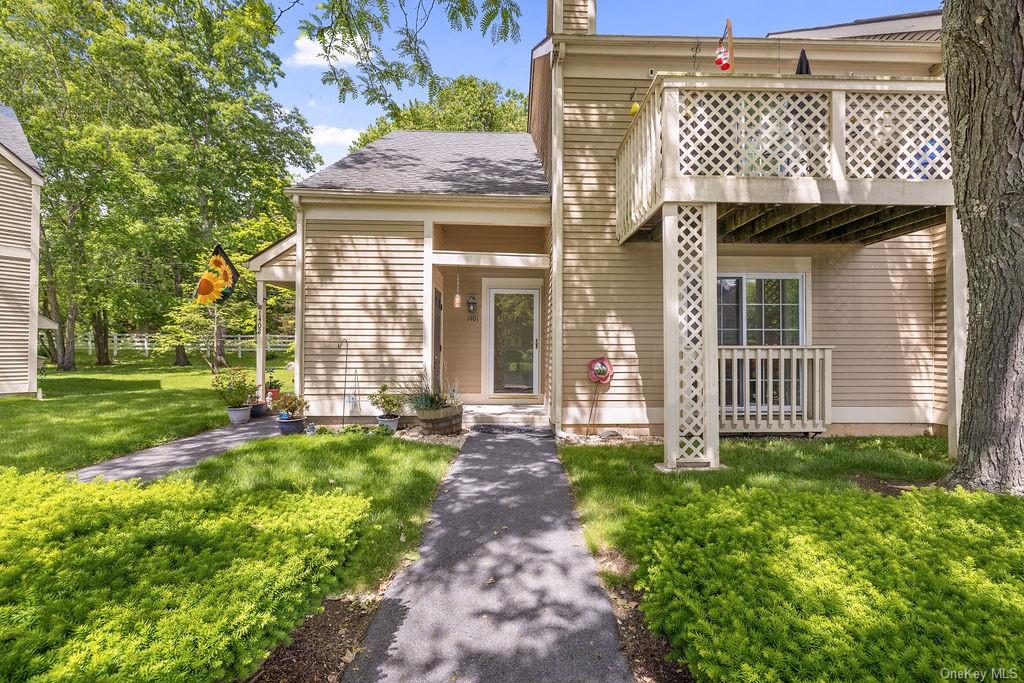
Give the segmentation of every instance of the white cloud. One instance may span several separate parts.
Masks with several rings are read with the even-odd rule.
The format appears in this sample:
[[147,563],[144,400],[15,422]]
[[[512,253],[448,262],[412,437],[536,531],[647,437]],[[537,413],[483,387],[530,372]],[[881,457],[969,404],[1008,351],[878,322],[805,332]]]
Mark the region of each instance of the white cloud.
[[336,126],[314,125],[311,137],[312,144],[319,149],[326,147],[342,147],[346,149],[355,141],[361,131],[351,128],[341,128]]
[[[300,36],[294,41],[295,51],[284,61],[291,66],[315,66],[324,67],[328,64],[320,44],[307,36]],[[356,60],[352,55],[344,54],[333,60],[337,66],[347,66],[355,64]]]

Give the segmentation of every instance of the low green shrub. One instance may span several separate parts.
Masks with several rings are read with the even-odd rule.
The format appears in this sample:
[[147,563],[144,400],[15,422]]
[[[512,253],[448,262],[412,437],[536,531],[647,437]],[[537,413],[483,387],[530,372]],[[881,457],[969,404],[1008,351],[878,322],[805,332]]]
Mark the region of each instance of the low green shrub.
[[344,434],[357,434],[361,435],[366,433],[368,431],[364,426],[356,424],[348,424],[342,428],[341,433]]
[[383,425],[378,425],[369,430],[368,434],[372,436],[383,437],[389,437],[394,436],[390,429]]
[[895,498],[849,489],[817,491],[744,486],[717,490],[693,489],[633,518],[629,531],[636,541],[639,587],[646,593],[641,606],[652,628],[665,634],[674,648],[673,655],[686,661],[698,679],[739,681],[808,680],[880,680],[939,679],[941,670],[981,670],[1024,666],[1024,501],[982,494],[922,488]]
[[12,467],[0,469],[0,680],[223,680],[247,676],[336,583],[361,531],[370,503],[366,498],[330,492],[260,490],[247,493],[179,479],[144,486],[134,483],[75,483],[58,474],[39,472],[20,476]]
[[250,404],[253,395],[258,387],[247,370],[243,368],[225,368],[214,376],[211,383],[212,387],[228,408],[234,408],[243,407]]

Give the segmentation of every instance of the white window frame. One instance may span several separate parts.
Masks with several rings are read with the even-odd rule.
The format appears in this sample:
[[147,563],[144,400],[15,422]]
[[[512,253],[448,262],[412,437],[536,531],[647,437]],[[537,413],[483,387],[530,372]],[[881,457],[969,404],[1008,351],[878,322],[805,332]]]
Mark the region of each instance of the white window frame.
[[[747,303],[745,294],[747,279],[799,279],[799,327],[800,341],[798,346],[805,346],[810,345],[810,336],[808,310],[808,290],[806,273],[798,272],[719,272],[716,277],[716,310],[718,305],[717,298],[717,282],[719,278],[738,278],[740,282],[740,309],[739,313],[740,329],[740,341],[739,346],[746,346],[747,337],[746,316]],[[792,346],[784,344],[780,346]]]
[[[482,278],[483,302],[481,309],[481,315],[484,332],[481,337],[483,347],[481,356],[482,388],[485,396],[489,399],[499,399],[515,402],[533,403],[540,398],[542,390],[540,384],[540,367],[543,361],[541,353],[542,346],[541,331],[541,299],[543,280],[536,278]],[[494,388],[493,338],[494,328],[493,303],[494,293],[534,293],[534,344],[533,393],[528,394],[516,393],[495,393]]]

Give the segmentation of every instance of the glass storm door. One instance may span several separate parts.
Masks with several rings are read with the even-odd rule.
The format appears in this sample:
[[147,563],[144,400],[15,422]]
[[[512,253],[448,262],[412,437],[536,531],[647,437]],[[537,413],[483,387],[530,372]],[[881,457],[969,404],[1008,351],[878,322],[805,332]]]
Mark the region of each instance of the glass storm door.
[[492,289],[490,300],[490,366],[491,394],[534,395],[538,393],[539,363],[538,355],[539,343],[538,289]]

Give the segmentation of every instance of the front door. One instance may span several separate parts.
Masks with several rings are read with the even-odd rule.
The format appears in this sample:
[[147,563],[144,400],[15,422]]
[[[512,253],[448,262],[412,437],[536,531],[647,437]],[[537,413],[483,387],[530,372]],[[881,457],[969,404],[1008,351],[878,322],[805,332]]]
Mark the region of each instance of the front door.
[[530,396],[539,394],[539,289],[491,289],[489,305],[489,369],[489,387],[493,395]]

